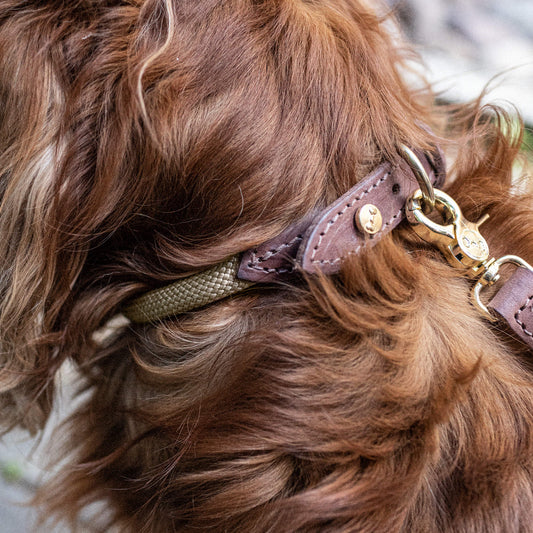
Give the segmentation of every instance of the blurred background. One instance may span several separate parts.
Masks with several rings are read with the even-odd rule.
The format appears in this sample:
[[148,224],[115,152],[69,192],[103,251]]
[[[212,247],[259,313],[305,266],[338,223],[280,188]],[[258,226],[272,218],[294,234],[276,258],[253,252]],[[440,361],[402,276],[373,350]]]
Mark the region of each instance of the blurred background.
[[[490,81],[489,100],[509,101],[516,106],[529,126],[533,126],[533,0],[402,0],[387,0],[389,6],[397,11],[403,32],[414,44],[428,68],[427,75],[438,91],[443,91],[443,97],[450,102],[468,100],[476,98]],[[0,533],[30,533],[35,519],[34,511],[20,505],[29,499],[46,474],[47,454],[40,451],[35,442],[22,432],[16,431],[0,440]],[[66,369],[61,378],[64,405],[69,405],[73,379],[73,373]],[[79,533],[87,533],[99,530],[90,510],[80,524]],[[68,533],[67,529],[47,527],[46,533]],[[58,411],[52,421],[52,426],[62,416]]]
[[489,101],[511,101],[519,110],[528,125],[533,125],[533,0],[387,0],[388,5],[396,10],[404,33],[410,41],[414,43],[427,68],[427,75],[437,91],[444,91],[444,97],[451,102],[475,99],[488,84],[490,88]]

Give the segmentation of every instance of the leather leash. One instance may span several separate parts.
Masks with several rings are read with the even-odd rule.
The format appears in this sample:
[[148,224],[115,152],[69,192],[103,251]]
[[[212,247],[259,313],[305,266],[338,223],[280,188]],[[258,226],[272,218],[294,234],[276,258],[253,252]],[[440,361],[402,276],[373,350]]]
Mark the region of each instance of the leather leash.
[[[438,188],[445,181],[445,161],[441,151],[437,150],[431,155],[401,147],[403,157],[396,163],[387,162],[379,166],[356,185],[324,210],[310,215],[293,225],[276,237],[205,271],[143,295],[129,304],[122,313],[133,322],[148,323],[189,311],[246,290],[256,284],[289,281],[297,272],[336,274],[340,269],[343,259],[373,246],[406,218],[420,237],[439,248],[451,265],[462,270],[476,282],[473,289],[473,303],[487,319],[494,321],[501,317],[524,343],[533,349],[533,268],[520,257],[509,255],[498,259],[490,258],[488,245],[478,228],[489,216],[484,217],[475,224],[467,220],[454,200]],[[509,280],[503,284],[485,307],[480,296],[483,289],[500,281],[499,268],[505,264],[512,264],[518,267]],[[440,224],[426,216],[435,209],[443,219]]]
[[533,269],[527,264],[519,266],[508,281],[504,283],[488,304],[488,308],[498,314],[510,327],[513,331],[524,343],[533,348]]

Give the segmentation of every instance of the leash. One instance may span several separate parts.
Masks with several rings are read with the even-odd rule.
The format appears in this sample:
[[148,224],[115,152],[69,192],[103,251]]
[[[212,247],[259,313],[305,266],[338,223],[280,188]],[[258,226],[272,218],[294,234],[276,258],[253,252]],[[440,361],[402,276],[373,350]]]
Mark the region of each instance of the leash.
[[[452,266],[462,270],[475,282],[472,292],[472,302],[489,321],[503,319],[521,340],[533,349],[533,268],[519,256],[507,255],[497,259],[490,257],[489,246],[479,230],[488,214],[474,224],[465,218],[456,202],[439,188],[445,181],[445,161],[441,150],[428,154],[401,146],[402,157],[395,163],[383,163],[351,189],[323,211],[311,214],[288,228],[278,236],[207,270],[177,281],[170,285],[149,292],[134,300],[122,312],[134,323],[149,323],[193,310],[246,290],[257,284],[272,283],[290,280],[298,272],[333,274],[338,272],[344,259],[374,245],[406,218],[416,233],[425,241],[437,247]],[[501,281],[500,268],[508,263],[518,267],[507,282],[503,283],[486,306],[482,300],[482,290]],[[435,215],[441,219],[442,223],[434,222]]]

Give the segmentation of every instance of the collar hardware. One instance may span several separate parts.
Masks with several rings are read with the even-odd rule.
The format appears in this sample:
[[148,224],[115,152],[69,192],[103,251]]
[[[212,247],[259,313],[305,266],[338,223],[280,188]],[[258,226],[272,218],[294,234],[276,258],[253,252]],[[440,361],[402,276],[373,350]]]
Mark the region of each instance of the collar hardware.
[[415,176],[420,187],[421,195],[424,201],[422,205],[422,209],[424,213],[429,213],[435,208],[435,194],[433,184],[424,166],[415,152],[405,145],[400,145],[400,152],[405,160],[409,165]]
[[406,206],[406,216],[416,233],[422,238],[438,247],[452,266],[467,269],[474,278],[489,259],[489,246],[479,230],[480,225],[488,219],[488,215],[484,216],[476,223],[471,222],[464,217],[458,205],[449,195],[438,189],[434,189],[435,201],[433,211],[438,211],[443,219],[443,224],[436,223],[424,213],[423,193],[419,188],[408,200]]
[[[472,291],[472,302],[485,318],[493,322],[502,316],[511,327],[526,344],[533,348],[533,327],[526,325],[526,320],[533,325],[533,267],[522,258],[514,255],[506,255],[498,259],[490,258],[489,247],[479,228],[490,217],[486,213],[480,220],[474,223],[466,219],[455,200],[442,191],[431,186],[429,192],[421,188],[415,191],[407,200],[405,210],[407,220],[411,223],[413,230],[425,241],[436,246],[451,265],[464,271],[466,275],[476,281]],[[482,302],[481,293],[484,288],[496,284],[500,279],[500,268],[507,264],[512,264],[518,267],[518,272],[502,286],[487,306]],[[435,221],[440,216],[442,223]]]
[[371,236],[376,234],[381,230],[383,223],[382,215],[378,207],[372,204],[365,204],[356,212],[355,221],[357,227],[364,235]]

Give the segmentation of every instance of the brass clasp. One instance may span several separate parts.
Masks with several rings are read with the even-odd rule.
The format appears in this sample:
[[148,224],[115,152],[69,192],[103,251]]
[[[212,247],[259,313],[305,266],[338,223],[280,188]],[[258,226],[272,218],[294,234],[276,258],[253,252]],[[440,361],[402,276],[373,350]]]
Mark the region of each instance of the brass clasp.
[[533,271],[533,267],[521,258],[513,255],[507,255],[498,259],[490,258],[488,244],[478,229],[489,217],[488,213],[475,223],[468,221],[463,215],[458,205],[449,195],[438,189],[433,188],[421,163],[412,151],[406,151],[406,147],[401,148],[414,172],[420,187],[406,202],[405,213],[414,230],[421,238],[437,247],[452,266],[463,270],[468,276],[477,280],[472,290],[472,302],[488,320],[494,321],[496,318],[481,300],[481,293],[484,288],[492,285],[500,280],[500,266],[510,264]]
[[424,211],[424,193],[419,189],[408,200],[406,206],[406,217],[413,226],[415,232],[426,241],[436,245],[441,251],[449,262],[455,267],[467,269],[472,276],[478,275],[479,269],[489,260],[489,246],[479,231],[479,226],[489,218],[487,214],[476,223],[468,221],[463,215],[458,205],[449,195],[438,189],[434,189],[435,200],[434,209],[442,219],[442,223],[435,222]]
[[411,168],[420,187],[424,201],[422,205],[424,213],[428,213],[432,211],[435,205],[435,195],[433,186],[429,177],[424,167],[419,159],[411,149],[405,145],[400,145],[400,151],[404,158]]

